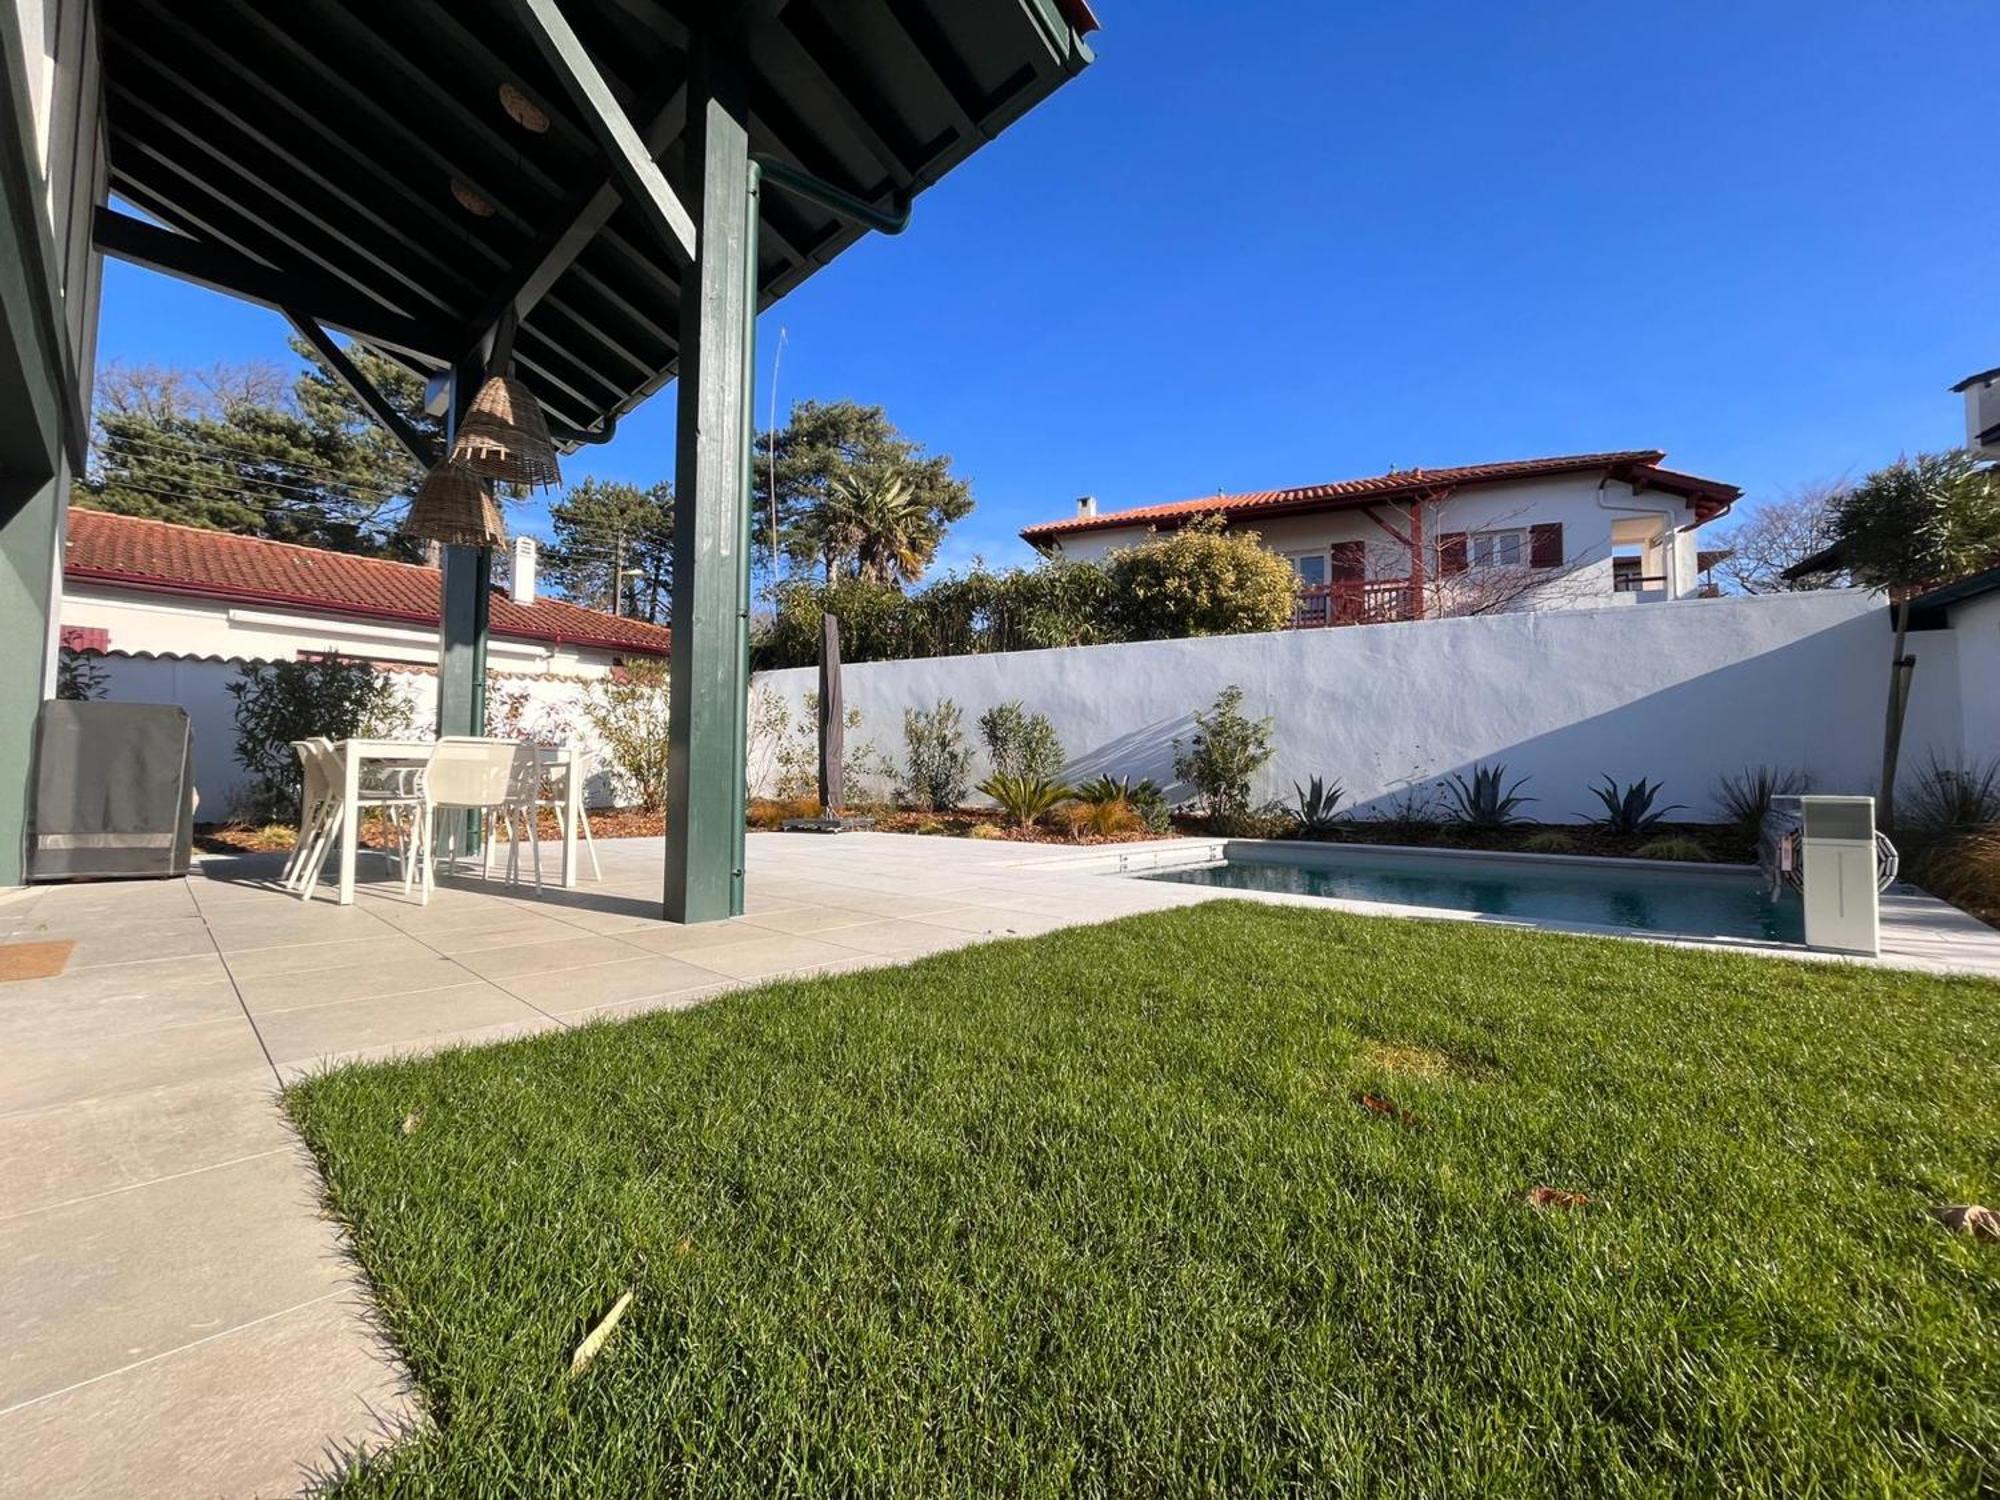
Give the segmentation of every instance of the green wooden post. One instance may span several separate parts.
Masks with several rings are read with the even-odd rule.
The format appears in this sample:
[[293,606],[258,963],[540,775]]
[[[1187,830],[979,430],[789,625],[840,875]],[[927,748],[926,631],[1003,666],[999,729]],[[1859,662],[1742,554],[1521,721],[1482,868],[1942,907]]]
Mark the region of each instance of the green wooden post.
[[[484,736],[487,653],[490,624],[492,549],[447,545],[442,548],[437,719],[438,736]],[[483,356],[477,348],[453,369],[445,447],[476,393],[482,377]],[[478,853],[482,828],[478,813],[467,813],[460,836],[461,846],[467,853]]]
[[670,750],[664,910],[668,920],[689,923],[722,919],[743,911],[745,756],[747,730],[751,421],[757,226],[756,185],[748,155],[748,79],[739,38],[711,34],[696,40],[688,102],[687,193],[697,206],[697,254],[682,278],[676,470],[677,509],[671,651]]
[[[486,656],[490,609],[491,549],[448,545],[442,549],[437,732],[441,735],[483,735]],[[484,377],[485,359],[483,342],[458,361],[452,371],[445,439],[445,450]]]

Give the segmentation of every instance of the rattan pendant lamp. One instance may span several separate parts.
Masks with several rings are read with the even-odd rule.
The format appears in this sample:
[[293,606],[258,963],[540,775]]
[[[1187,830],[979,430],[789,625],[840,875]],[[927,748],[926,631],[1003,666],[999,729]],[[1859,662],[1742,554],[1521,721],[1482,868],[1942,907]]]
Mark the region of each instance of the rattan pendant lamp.
[[529,488],[560,485],[557,455],[541,405],[527,385],[509,373],[516,320],[510,310],[497,329],[487,377],[455,431],[449,458],[485,478]]
[[500,510],[489,484],[465,465],[449,457],[429,470],[400,527],[406,535],[451,546],[496,547],[506,540]]

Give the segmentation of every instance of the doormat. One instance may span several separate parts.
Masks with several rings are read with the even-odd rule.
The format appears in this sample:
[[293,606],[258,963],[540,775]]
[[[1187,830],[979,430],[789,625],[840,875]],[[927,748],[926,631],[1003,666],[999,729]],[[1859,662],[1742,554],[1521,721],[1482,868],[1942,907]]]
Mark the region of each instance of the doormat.
[[75,946],[74,940],[0,943],[0,982],[4,982],[53,977],[64,972]]

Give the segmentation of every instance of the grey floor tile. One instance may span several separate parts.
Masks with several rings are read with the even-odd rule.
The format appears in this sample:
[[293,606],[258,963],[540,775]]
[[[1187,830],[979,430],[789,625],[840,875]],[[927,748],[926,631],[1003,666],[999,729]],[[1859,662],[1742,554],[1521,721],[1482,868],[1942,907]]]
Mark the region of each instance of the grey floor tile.
[[337,1293],[0,1415],[0,1500],[208,1500],[215,1496],[286,1496],[299,1492],[309,1467],[330,1449],[378,1446],[417,1415],[403,1373],[367,1327],[349,1295]]
[[0,1301],[11,1336],[0,1345],[0,1409],[50,1393],[335,1291],[347,1281],[332,1228],[311,1211],[317,1185],[297,1153],[281,1152],[0,1221]]
[[258,1032],[275,1064],[343,1055],[378,1048],[428,1045],[443,1036],[537,1018],[534,1008],[484,980],[415,993],[321,1005],[273,1013],[258,1019]]
[[31,1211],[274,1150],[289,1149],[294,1139],[275,1099],[275,1078],[259,1057],[258,1066],[234,1077],[141,1090],[0,1118],[0,1217]]

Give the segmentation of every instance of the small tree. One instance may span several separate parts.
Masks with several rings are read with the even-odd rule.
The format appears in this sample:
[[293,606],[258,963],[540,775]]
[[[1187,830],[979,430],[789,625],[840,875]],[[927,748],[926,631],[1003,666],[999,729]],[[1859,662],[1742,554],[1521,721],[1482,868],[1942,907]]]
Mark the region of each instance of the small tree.
[[1981,467],[1971,453],[1956,451],[1901,460],[1871,475],[1841,497],[1836,510],[1835,531],[1840,561],[1860,583],[1889,592],[1895,607],[1895,630],[1885,727],[1879,809],[1881,826],[1895,827],[1894,788],[1915,658],[1906,654],[1911,597],[1922,588],[1955,578],[1989,563],[2000,553],[2000,492],[1991,469]]
[[95,653],[64,649],[59,652],[57,668],[57,699],[73,701],[89,701],[102,696],[108,684],[108,673]]
[[630,791],[643,811],[656,812],[666,805],[669,756],[669,674],[666,662],[642,659],[629,664],[590,686],[583,711],[601,740],[624,787]]
[[233,717],[237,732],[236,761],[254,777],[251,814],[263,822],[297,813],[301,787],[301,767],[292,742],[318,737],[333,739],[390,737],[409,732],[413,722],[409,704],[392,679],[366,662],[330,655],[311,659],[246,665],[226,687],[235,702]]
[[1730,527],[1714,532],[1711,545],[1727,553],[1714,570],[1730,592],[1755,595],[1836,587],[1845,581],[1838,569],[1795,579],[1785,577],[1786,571],[1832,546],[1836,540],[1836,518],[1843,493],[1839,483],[1823,482],[1800,487],[1776,499],[1764,501]]
[[972,752],[962,731],[962,712],[951,699],[940,700],[932,710],[905,709],[904,724],[907,757],[904,794],[910,802],[933,811],[953,811],[963,800],[970,784]]
[[1009,700],[992,708],[979,719],[979,729],[994,775],[1056,780],[1068,757],[1051,721],[1044,714],[1028,714],[1018,700]]
[[1295,571],[1285,558],[1264,548],[1256,532],[1225,531],[1219,520],[1203,519],[1112,553],[1106,564],[1111,584],[1107,604],[1117,640],[1143,640],[1272,631],[1286,628],[1292,620],[1299,584]]
[[1223,824],[1245,817],[1251,808],[1251,780],[1274,755],[1271,717],[1251,721],[1241,712],[1245,694],[1239,686],[1227,686],[1207,712],[1195,712],[1196,729],[1186,749],[1175,739],[1174,776],[1194,788],[1210,816]]

